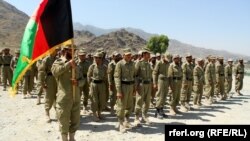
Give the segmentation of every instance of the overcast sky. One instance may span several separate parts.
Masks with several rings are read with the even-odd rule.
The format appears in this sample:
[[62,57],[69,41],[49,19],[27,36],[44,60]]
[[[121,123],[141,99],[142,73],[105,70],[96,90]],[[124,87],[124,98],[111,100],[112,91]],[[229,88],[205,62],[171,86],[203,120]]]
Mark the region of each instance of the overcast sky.
[[[139,28],[151,33],[165,34],[170,38],[174,39],[200,47],[223,50],[241,54],[250,55],[250,0],[71,0],[74,22],[79,22],[84,25],[88,24],[102,28],[113,28],[128,27]],[[41,0],[5,0],[21,10],[30,15],[34,12]]]

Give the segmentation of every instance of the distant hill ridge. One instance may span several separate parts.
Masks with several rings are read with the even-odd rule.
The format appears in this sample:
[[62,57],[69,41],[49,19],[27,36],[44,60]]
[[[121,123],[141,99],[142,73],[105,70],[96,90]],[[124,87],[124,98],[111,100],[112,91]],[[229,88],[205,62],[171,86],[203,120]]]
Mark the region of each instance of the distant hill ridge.
[[[146,45],[148,39],[153,36],[158,34],[148,33],[140,29],[132,28],[130,27],[124,28],[104,29],[89,25],[84,26],[80,23],[74,23],[74,27],[75,43],[80,47],[84,47],[90,51],[94,51],[98,48],[102,47],[110,53],[116,50],[120,50],[126,47],[131,47],[134,52],[136,52]],[[23,12],[17,9],[13,6],[6,2],[2,0],[0,0],[0,19],[1,17],[0,24],[1,28],[0,29],[0,48],[9,47],[14,49],[20,47],[21,40],[23,36],[24,29],[29,19],[29,17]],[[242,57],[246,59],[250,60],[250,57],[237,54],[230,53],[226,51],[222,51],[202,48],[196,47],[192,45],[186,44],[174,39],[170,39],[169,50],[172,53],[177,53],[183,55],[188,52],[192,53],[195,56],[200,57],[204,57],[209,54],[221,56],[234,58]]]

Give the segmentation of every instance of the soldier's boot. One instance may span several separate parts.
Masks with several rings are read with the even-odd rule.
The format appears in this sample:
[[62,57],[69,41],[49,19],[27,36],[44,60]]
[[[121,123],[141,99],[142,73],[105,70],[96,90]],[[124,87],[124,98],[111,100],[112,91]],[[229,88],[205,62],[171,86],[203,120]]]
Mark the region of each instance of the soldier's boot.
[[139,120],[139,115],[135,115],[134,125],[138,127],[142,126],[141,125],[140,118]]
[[62,141],[69,141],[68,138],[68,134],[61,134]]
[[101,111],[98,111],[98,115],[97,115],[99,119],[104,120],[105,118],[101,113]]
[[40,105],[41,103],[41,96],[37,96],[37,103],[35,104]]
[[82,114],[85,115],[87,114],[87,106],[83,106]]
[[69,141],[75,141],[75,133],[69,133]]
[[93,121],[95,122],[99,122],[100,120],[100,119],[96,113],[97,112],[93,112]]
[[189,102],[185,102],[185,108],[186,106],[187,110],[190,110],[191,106],[190,108]]
[[155,118],[163,119],[162,118],[164,117],[161,117],[160,112],[160,108],[156,108],[155,115],[154,114]]
[[119,132],[124,133],[128,132],[126,130],[126,129],[123,124],[123,121],[119,120],[119,125],[118,126]]
[[116,115],[115,114],[114,106],[111,106],[110,114],[112,115]]
[[149,119],[146,114],[143,114],[142,117],[143,121],[148,125],[152,124],[152,123]]
[[123,122],[123,126],[126,128],[131,128],[132,126],[129,121],[129,118],[127,117],[125,117],[125,121]]
[[24,99],[28,98],[26,96],[26,94],[22,94],[22,98]]
[[[181,105],[180,110],[183,112],[188,112],[188,109],[186,107],[184,102],[181,102]],[[179,113],[177,111],[174,112]]]
[[160,110],[160,112],[163,117],[164,118],[168,118],[167,113],[166,115],[163,109],[163,106]]
[[107,105],[104,109],[104,111],[110,112],[109,111],[111,110]]
[[176,115],[176,113],[173,106],[170,106],[170,109],[169,114],[172,115]]
[[51,122],[49,111],[46,110],[45,112],[46,114],[46,122],[49,123]]
[[243,94],[240,93],[240,90],[235,91],[237,92],[238,96],[242,96]]

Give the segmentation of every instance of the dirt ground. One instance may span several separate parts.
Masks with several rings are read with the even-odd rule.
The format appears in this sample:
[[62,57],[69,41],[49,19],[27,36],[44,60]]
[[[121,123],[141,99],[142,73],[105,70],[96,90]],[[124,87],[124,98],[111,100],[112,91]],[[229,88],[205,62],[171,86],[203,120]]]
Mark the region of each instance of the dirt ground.
[[[80,128],[76,134],[76,141],[98,141],[96,140],[122,141],[128,140],[133,141],[164,141],[164,128],[165,124],[250,124],[250,77],[245,77],[244,81],[243,96],[236,96],[226,101],[220,101],[211,106],[204,106],[198,110],[193,110],[176,116],[172,116],[166,119],[161,120],[153,117],[154,113],[154,109],[151,108],[150,113],[150,120],[154,123],[151,125],[144,125],[140,128],[134,128],[123,134],[119,133],[115,127],[117,123],[117,119],[109,114],[108,112],[104,113],[106,118],[104,121],[96,123],[92,121],[91,116],[85,115],[81,115],[81,124]],[[21,94],[19,94],[14,98],[10,98],[7,92],[3,92],[1,87],[0,96],[0,141],[53,141],[60,140],[60,134],[58,130],[58,123],[54,120],[50,123],[46,123],[45,120],[44,104],[37,106],[36,103],[36,98],[22,99]],[[55,119],[55,112],[53,108],[51,111],[51,117]],[[130,122],[133,122],[134,117],[133,115]]]

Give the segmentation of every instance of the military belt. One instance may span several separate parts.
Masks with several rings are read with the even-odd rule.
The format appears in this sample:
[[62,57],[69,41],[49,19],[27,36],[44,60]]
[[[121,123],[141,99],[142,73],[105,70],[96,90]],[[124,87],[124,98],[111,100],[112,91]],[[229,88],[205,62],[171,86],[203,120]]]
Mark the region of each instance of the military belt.
[[173,77],[173,80],[181,80],[181,77]]
[[187,81],[193,81],[193,79],[191,78],[186,78]]
[[239,72],[236,74],[243,74],[243,72]]
[[10,64],[3,64],[3,66],[10,66]]
[[103,83],[103,80],[94,80],[91,82],[96,83]]
[[134,84],[136,82],[132,81],[121,81],[121,84],[130,85]]
[[224,76],[224,74],[220,74],[220,76]]
[[231,73],[227,75],[233,75]]
[[141,80],[140,83],[145,84],[149,84],[153,81],[149,80]]
[[168,77],[161,77],[158,79],[165,81],[169,80],[168,79]]
[[82,76],[86,78],[88,76],[86,74]]
[[52,73],[50,72],[46,74],[48,75],[46,76],[52,76]]

